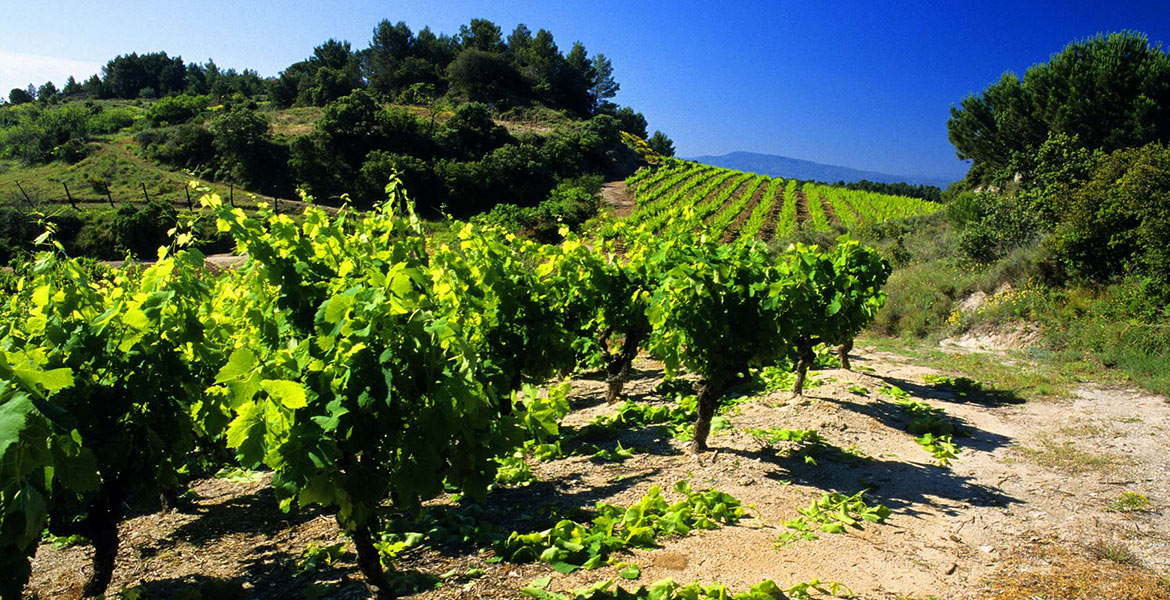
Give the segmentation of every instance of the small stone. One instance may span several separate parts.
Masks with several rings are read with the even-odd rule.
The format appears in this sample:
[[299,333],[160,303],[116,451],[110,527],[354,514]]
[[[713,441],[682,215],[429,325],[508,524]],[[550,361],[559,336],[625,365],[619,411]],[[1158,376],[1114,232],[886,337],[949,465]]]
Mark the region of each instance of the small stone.
[[984,545],[980,547],[981,551],[989,554],[993,552],[994,550],[993,546],[988,545]]

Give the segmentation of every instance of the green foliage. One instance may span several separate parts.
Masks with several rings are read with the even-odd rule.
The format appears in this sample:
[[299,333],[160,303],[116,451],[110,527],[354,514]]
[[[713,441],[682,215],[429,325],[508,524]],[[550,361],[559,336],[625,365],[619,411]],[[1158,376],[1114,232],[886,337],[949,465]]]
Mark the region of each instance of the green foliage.
[[57,159],[75,163],[85,156],[91,133],[90,112],[81,105],[73,104],[44,108],[30,104],[9,110],[14,111],[7,119],[11,123],[0,128],[0,156],[15,158],[29,165],[42,163]]
[[216,164],[216,152],[213,135],[200,124],[188,123],[173,127],[157,130],[146,131],[138,134],[137,139],[144,149],[147,155],[160,162],[180,168],[198,171],[209,169]]
[[[615,586],[614,580],[603,581],[588,587],[561,593],[547,592],[542,586],[532,585],[524,590],[525,594],[539,600],[734,600],[782,600],[789,597],[798,598],[807,596],[794,595],[801,592],[796,588],[790,589],[788,597],[772,580],[766,580],[752,587],[746,592],[732,593],[723,586],[717,585],[707,586],[696,583],[684,586],[667,579],[630,591]],[[818,581],[806,585],[800,590],[817,589],[834,590],[832,594],[842,589],[838,584],[822,584]]]
[[1119,498],[1110,505],[1110,509],[1119,512],[1134,512],[1148,510],[1151,505],[1151,501],[1149,497],[1141,493],[1132,491],[1124,491]]
[[1055,254],[1070,274],[1094,280],[1106,280],[1130,273],[1149,277],[1166,297],[1170,297],[1170,178],[1170,147],[1153,144],[1145,147],[1117,151],[1104,158],[1084,186],[1072,193],[1068,204],[1053,207],[1063,215],[1051,241]]
[[35,95],[27,90],[22,88],[12,88],[8,95],[8,102],[13,106],[31,103],[35,99]]
[[913,398],[904,390],[895,386],[888,386],[881,391],[893,399],[894,404],[901,408],[912,419],[907,426],[907,432],[918,436],[915,441],[934,458],[939,466],[948,466],[951,460],[956,459],[961,449],[953,442],[953,436],[961,433],[951,420],[947,418],[942,410],[934,407],[924,401]]
[[552,292],[539,283],[531,256],[535,254],[533,244],[494,229],[465,225],[456,232],[458,247],[442,245],[434,251],[431,260],[432,277],[439,286],[437,295],[459,321],[470,347],[479,358],[486,385],[499,397],[506,398],[525,381],[542,381],[557,373],[569,371],[574,363],[571,348],[571,335],[547,300]]
[[671,157],[675,156],[675,149],[672,140],[664,133],[656,130],[653,135],[648,138],[647,142],[652,150],[660,156]]
[[956,458],[960,450],[953,442],[953,439],[951,434],[936,436],[928,431],[914,440],[934,458],[939,466],[945,466],[949,465],[950,461]]
[[124,249],[139,259],[152,259],[156,257],[158,249],[168,243],[170,230],[177,225],[177,212],[170,203],[157,200],[139,206],[124,204],[117,210],[113,222],[113,231],[119,247]]
[[[209,290],[197,277],[203,258],[198,252],[184,251],[172,256],[163,254],[155,265],[136,272],[119,272],[109,279],[93,280],[84,266],[48,252],[40,254],[20,293],[9,299],[4,312],[23,315],[20,319],[6,319],[0,342],[0,388],[3,392],[4,429],[0,437],[0,463],[16,465],[17,471],[2,473],[0,544],[17,552],[4,554],[18,560],[36,547],[26,534],[48,526],[57,535],[81,534],[95,544],[94,571],[85,593],[99,595],[108,583],[117,549],[117,526],[123,502],[134,493],[157,497],[159,488],[175,483],[176,468],[193,443],[196,431],[187,410],[208,381],[206,365],[192,351],[204,338],[196,314]],[[22,585],[24,576],[3,583]],[[26,566],[13,571],[28,575]],[[17,529],[13,518],[25,523]]]
[[594,569],[604,565],[610,554],[630,548],[654,547],[660,537],[687,535],[692,529],[715,529],[723,525],[734,524],[745,513],[740,502],[727,494],[713,490],[693,491],[687,482],[678,482],[673,490],[684,497],[670,504],[664,499],[660,488],[652,486],[647,494],[637,502],[626,508],[600,503],[595,508],[596,515],[588,525],[564,519],[546,531],[524,534],[514,532],[495,546],[497,554],[512,562],[540,561],[550,563],[557,571],[567,573],[579,568]]
[[769,444],[775,444],[781,442],[790,442],[799,445],[805,445],[818,444],[823,442],[815,429],[791,429],[774,427],[767,429],[750,429],[746,431],[755,438]]
[[1041,226],[1037,214],[1021,201],[988,193],[965,192],[960,194],[947,206],[947,218],[961,231],[958,243],[960,252],[970,260],[983,263],[998,260],[1017,248],[1030,245],[1039,237]]
[[219,166],[217,178],[252,187],[261,191],[276,192],[287,191],[287,183],[282,176],[285,157],[283,147],[273,142],[268,120],[264,115],[246,108],[237,108],[220,114],[211,120],[208,129]]
[[550,192],[548,197],[535,207],[522,207],[509,203],[496,204],[491,210],[471,218],[473,222],[497,226],[514,233],[526,233],[539,240],[547,242],[560,241],[560,227],[568,227],[570,231],[578,232],[583,224],[597,214],[599,207],[598,191],[600,187],[600,177],[594,176],[562,181]]
[[1151,45],[1145,35],[1127,31],[1073,42],[1047,62],[1029,67],[1022,80],[1010,72],[981,93],[964,98],[958,107],[952,107],[948,127],[948,136],[961,158],[974,160],[973,172],[993,170],[1009,166],[1013,153],[1030,154],[1053,133],[1077,137],[1082,147],[1109,151],[1170,139],[1170,103],[1166,94],[1170,86],[1170,59],[1160,45]]
[[303,574],[310,573],[332,565],[336,561],[344,559],[349,553],[345,549],[345,542],[335,542],[337,543],[322,546],[312,543],[303,551],[298,567],[297,574]]
[[838,534],[847,532],[849,528],[860,530],[864,528],[864,522],[881,523],[892,513],[889,508],[880,504],[872,507],[866,504],[863,498],[864,490],[850,496],[835,492],[824,492],[819,499],[813,501],[808,508],[797,509],[801,516],[783,523],[789,531],[783,532],[776,542],[783,547],[799,540],[814,540],[819,538],[818,532]]
[[151,106],[148,112],[148,118],[153,125],[158,126],[176,125],[184,123],[200,115],[207,109],[209,102],[207,96],[195,96],[184,94],[162,98]]

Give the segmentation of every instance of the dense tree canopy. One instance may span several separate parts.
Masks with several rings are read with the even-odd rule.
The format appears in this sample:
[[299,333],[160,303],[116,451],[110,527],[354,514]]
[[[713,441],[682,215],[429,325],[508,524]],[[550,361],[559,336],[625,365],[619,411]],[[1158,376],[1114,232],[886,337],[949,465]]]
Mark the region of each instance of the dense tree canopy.
[[1022,80],[1011,72],[977,95],[970,95],[951,111],[947,132],[960,158],[973,160],[978,170],[984,172],[1009,166],[1015,153],[1031,153],[1052,134],[1076,136],[1083,147],[1106,150],[1139,146],[1149,142],[1170,140],[1170,58],[1160,45],[1151,45],[1146,35],[1130,32],[1098,36],[1072,43],[1048,62],[1028,68]]

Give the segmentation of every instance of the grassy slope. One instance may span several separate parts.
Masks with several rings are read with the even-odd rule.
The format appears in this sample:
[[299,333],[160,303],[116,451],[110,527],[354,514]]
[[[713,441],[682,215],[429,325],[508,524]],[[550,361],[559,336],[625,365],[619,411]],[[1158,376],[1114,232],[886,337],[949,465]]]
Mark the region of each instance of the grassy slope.
[[[966,334],[981,336],[997,332],[1035,334],[1040,343],[1026,351],[1027,359],[1060,371],[1060,376],[1137,384],[1153,392],[1170,396],[1170,325],[1164,320],[1134,319],[1129,308],[1135,294],[1129,285],[1052,287],[1043,284],[1045,254],[1042,247],[1023,248],[990,265],[971,265],[957,258],[956,233],[941,212],[864,233],[860,240],[877,247],[897,266],[886,287],[889,299],[870,328],[870,335],[902,340],[901,351],[924,340],[934,341]],[[981,292],[986,297],[980,302],[964,307],[962,302]]]

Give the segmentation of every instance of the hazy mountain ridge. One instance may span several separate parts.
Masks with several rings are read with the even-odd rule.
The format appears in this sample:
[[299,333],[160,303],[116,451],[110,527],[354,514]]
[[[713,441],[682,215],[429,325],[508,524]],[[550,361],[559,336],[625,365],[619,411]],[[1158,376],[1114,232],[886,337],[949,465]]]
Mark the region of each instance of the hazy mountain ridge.
[[915,185],[932,185],[945,188],[958,178],[951,179],[943,177],[897,175],[826,164],[783,156],[739,151],[717,156],[708,155],[688,158],[691,160],[720,167],[752,172],[777,177],[822,181],[831,183],[839,181],[854,182],[862,179],[877,182],[894,183],[903,182]]

